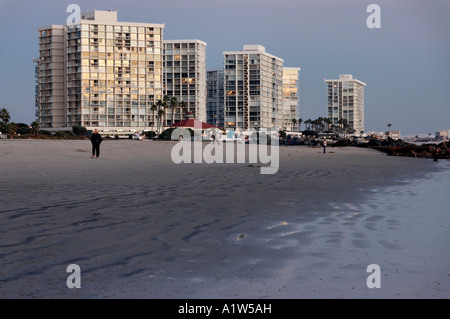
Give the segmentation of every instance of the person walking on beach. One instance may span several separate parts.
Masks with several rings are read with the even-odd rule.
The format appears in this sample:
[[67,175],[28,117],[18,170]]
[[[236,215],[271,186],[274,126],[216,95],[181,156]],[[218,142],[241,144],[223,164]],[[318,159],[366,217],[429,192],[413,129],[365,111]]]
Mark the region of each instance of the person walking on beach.
[[326,151],[327,143],[325,139],[324,138],[323,145],[323,152],[325,155]]
[[100,153],[100,145],[102,141],[102,137],[101,136],[98,132],[96,128],[91,136],[92,152],[92,158],[98,158]]
[[440,148],[438,147],[434,150],[433,155],[433,159],[434,161],[438,161],[438,158],[440,154]]

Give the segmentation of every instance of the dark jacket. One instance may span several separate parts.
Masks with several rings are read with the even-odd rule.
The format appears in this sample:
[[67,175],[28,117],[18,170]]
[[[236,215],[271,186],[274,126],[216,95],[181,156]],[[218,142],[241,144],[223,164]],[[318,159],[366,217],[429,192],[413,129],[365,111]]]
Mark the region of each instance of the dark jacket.
[[94,145],[100,145],[101,141],[102,143],[102,138],[100,134],[98,132],[97,134],[93,133],[91,136],[91,143]]

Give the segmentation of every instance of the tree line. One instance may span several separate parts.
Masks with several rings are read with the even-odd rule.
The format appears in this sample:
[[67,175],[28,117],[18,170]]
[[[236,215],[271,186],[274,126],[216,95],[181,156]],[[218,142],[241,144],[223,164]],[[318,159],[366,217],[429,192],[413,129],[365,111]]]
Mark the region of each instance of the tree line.
[[[153,113],[153,119],[157,119],[156,123],[154,121],[149,123],[149,126],[155,127],[156,124],[158,133],[162,129],[160,128],[168,126],[167,111],[171,110],[171,125],[174,125],[174,117],[175,111],[179,106],[182,111],[188,108],[188,104],[184,101],[180,101],[175,97],[170,97],[166,95],[163,98],[152,104],[150,109]],[[0,133],[9,134],[30,134],[37,135],[40,129],[39,121],[34,121],[30,124],[10,122],[11,118],[9,111],[5,108],[0,109]]]
[[[304,125],[304,131],[312,131],[318,133],[328,132],[335,133],[343,133],[347,134],[351,133],[355,133],[350,125],[346,119],[340,119],[337,125],[333,124],[330,118],[319,117],[313,120],[311,119],[303,120],[302,118],[296,119],[292,119],[293,126],[296,127],[298,123],[298,130],[302,132],[301,126],[303,122]],[[356,132],[359,133],[365,133],[363,132]]]
[[37,135],[39,131],[40,127],[39,123],[37,121],[33,121],[30,125],[24,123],[20,123],[10,122],[11,117],[9,111],[5,108],[0,109],[0,132],[6,134],[30,134]]
[[[160,132],[161,128],[168,126],[167,111],[171,110],[171,121],[170,126],[174,125],[174,118],[175,110],[180,107],[183,114],[183,110],[188,108],[188,104],[184,101],[180,101],[175,97],[170,97],[166,95],[163,98],[152,104],[150,109],[153,113],[153,119],[157,119],[157,122],[154,121],[149,123],[149,126],[155,127],[155,123],[157,127],[157,132]],[[328,118],[320,117],[314,120],[310,119],[304,120],[302,118],[296,119],[292,119],[293,128],[297,127],[299,131],[302,131],[302,122],[304,125],[304,130],[311,131],[318,133],[324,132],[343,133],[355,133],[349,124],[346,119],[340,119],[337,125],[332,124],[332,120]],[[37,135],[40,129],[40,125],[37,121],[33,121],[30,125],[23,123],[10,122],[11,117],[7,109],[3,107],[0,111],[0,132],[7,134],[32,134]],[[388,126],[389,130],[392,125],[389,122]],[[356,132],[360,134],[365,132]]]
[[[157,123],[157,131],[160,132],[160,128],[168,126],[168,121],[166,111],[171,109],[171,127],[174,123],[174,116],[175,110],[180,106],[182,113],[183,110],[188,108],[188,104],[184,101],[178,101],[177,97],[172,97],[165,95],[163,99],[159,99],[157,102],[152,104],[150,109],[153,113],[153,119],[158,119]],[[152,122],[148,125],[154,127],[156,123]],[[165,126],[163,124],[165,120]],[[156,118],[155,116],[156,113]]]

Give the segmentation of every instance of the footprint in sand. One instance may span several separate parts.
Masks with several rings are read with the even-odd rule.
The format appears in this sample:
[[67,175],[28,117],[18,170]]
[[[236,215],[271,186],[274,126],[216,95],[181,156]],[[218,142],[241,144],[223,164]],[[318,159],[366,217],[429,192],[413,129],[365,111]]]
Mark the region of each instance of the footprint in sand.
[[278,224],[271,226],[266,227],[266,229],[272,229],[276,227],[288,225],[288,223],[284,221],[283,221]]
[[301,232],[301,230],[296,230],[298,231],[292,231],[286,232],[281,234],[280,236],[283,237],[295,234]]
[[379,240],[378,242],[384,247],[388,249],[401,249],[402,247],[398,244],[398,240],[389,241],[387,240]]
[[356,239],[352,240],[352,245],[357,248],[366,248],[364,249],[370,248],[370,244],[367,240],[361,239]]

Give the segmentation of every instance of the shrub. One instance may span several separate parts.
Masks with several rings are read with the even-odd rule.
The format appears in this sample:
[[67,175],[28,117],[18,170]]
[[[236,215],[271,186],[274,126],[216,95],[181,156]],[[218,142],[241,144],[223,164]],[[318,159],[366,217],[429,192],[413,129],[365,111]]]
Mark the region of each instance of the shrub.
[[148,139],[153,139],[156,135],[157,134],[153,131],[149,131],[145,132],[145,137]]
[[44,130],[40,130],[39,129],[38,134],[47,135],[45,136],[50,136],[52,135],[50,131]]
[[19,134],[29,134],[31,133],[31,129],[27,124],[23,123],[19,123],[17,124],[17,128],[16,132]]
[[[162,140],[171,140],[172,134],[172,132],[176,129],[180,129],[177,127],[173,127],[169,128],[164,131],[159,135],[159,139]],[[192,129],[188,128],[187,129],[190,133],[191,136],[194,136],[194,131]]]
[[86,127],[78,125],[74,125],[72,128],[73,135],[74,134],[78,136],[83,135],[84,135],[88,132],[87,131]]
[[73,137],[74,135],[75,134],[71,131],[57,131],[55,134],[56,137],[60,138],[64,138]]

